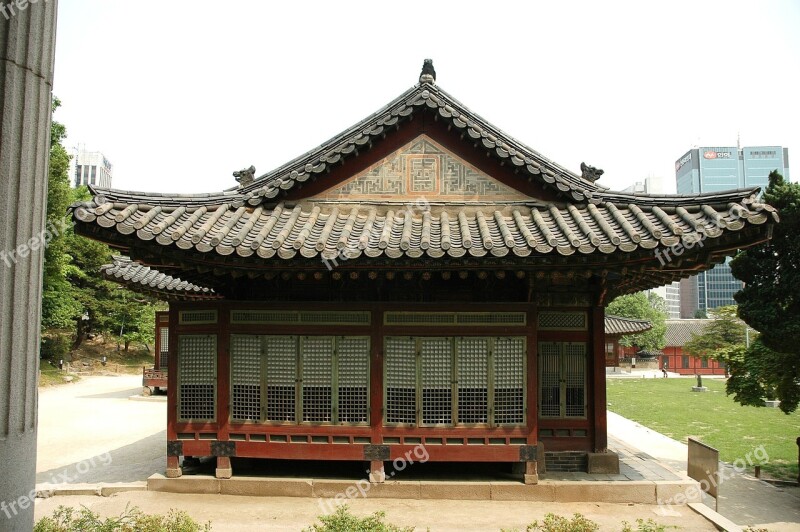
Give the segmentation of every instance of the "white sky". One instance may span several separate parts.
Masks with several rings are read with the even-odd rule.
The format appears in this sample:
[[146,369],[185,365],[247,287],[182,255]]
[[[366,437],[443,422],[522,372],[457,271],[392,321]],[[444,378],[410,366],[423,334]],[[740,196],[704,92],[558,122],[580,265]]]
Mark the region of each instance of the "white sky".
[[311,149],[386,104],[417,81],[424,57],[434,59],[438,85],[483,117],[547,157],[578,173],[581,160],[605,170],[601,183],[617,190],[650,175],[661,176],[667,192],[675,190],[674,161],[694,145],[735,146],[740,133],[742,145],[781,145],[789,147],[794,180],[800,171],[792,162],[800,159],[800,1],[643,1],[413,2],[198,1],[60,0],[54,92],[64,104],[55,117],[68,128],[67,148],[79,145],[104,152],[114,166],[114,188],[166,192],[212,192],[235,186],[232,171],[254,164],[259,175]]

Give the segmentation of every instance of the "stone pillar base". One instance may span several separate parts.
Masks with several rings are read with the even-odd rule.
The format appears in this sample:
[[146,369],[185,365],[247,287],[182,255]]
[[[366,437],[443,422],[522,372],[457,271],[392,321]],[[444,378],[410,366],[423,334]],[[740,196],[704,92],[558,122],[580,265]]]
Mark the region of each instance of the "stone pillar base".
[[178,478],[182,476],[182,470],[179,464],[179,456],[167,456],[167,465],[165,475],[168,478]]
[[219,479],[228,479],[232,477],[232,468],[231,464],[230,457],[217,457],[217,465],[215,473],[215,477]]
[[607,451],[600,453],[588,453],[588,473],[593,474],[620,474],[619,459],[617,453]]
[[382,461],[370,461],[370,466],[369,481],[373,484],[377,484],[384,483],[386,475],[385,473],[384,464]]
[[182,470],[179,466],[178,468],[167,468],[165,472],[165,476],[168,478],[178,478],[182,476]]

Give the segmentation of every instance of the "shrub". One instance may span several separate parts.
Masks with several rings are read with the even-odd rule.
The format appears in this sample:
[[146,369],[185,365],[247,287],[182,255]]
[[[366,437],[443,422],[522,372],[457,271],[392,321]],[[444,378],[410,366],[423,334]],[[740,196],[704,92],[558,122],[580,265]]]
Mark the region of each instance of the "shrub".
[[351,514],[347,505],[343,505],[338,507],[333,514],[318,516],[322,524],[315,524],[307,528],[302,532],[413,532],[414,528],[410,527],[404,528],[384,522],[385,512],[377,512],[364,518],[360,518]]
[[541,525],[538,520],[528,525],[527,532],[593,532],[599,530],[599,525],[593,521],[589,520],[579,513],[575,513],[571,519],[550,513],[546,514]]
[[78,511],[71,507],[59,506],[50,517],[44,517],[37,522],[34,527],[34,532],[163,532],[211,532],[210,522],[201,526],[185,513],[180,511],[170,510],[167,516],[145,514],[138,507],[128,508],[118,517],[104,519],[84,506]]
[[627,521],[623,521],[623,527],[622,532],[663,532],[670,528],[678,528],[670,525],[662,525],[651,519],[644,520],[642,519],[636,519],[637,528],[633,529]]

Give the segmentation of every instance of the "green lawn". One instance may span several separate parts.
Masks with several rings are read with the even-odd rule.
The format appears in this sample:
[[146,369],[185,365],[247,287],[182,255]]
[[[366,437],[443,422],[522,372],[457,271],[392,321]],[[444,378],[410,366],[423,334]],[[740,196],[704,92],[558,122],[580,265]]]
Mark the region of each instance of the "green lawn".
[[692,392],[691,387],[696,384],[695,380],[683,378],[652,379],[607,379],[608,401],[609,410],[685,443],[690,436],[718,449],[722,461],[731,463],[738,459],[743,459],[756,448],[763,444],[770,460],[761,470],[775,478],[797,480],[798,472],[798,450],[796,439],[800,434],[800,411],[787,415],[776,408],[743,407],[725,394],[725,382],[720,379],[704,379],[702,384],[710,389],[705,393]]

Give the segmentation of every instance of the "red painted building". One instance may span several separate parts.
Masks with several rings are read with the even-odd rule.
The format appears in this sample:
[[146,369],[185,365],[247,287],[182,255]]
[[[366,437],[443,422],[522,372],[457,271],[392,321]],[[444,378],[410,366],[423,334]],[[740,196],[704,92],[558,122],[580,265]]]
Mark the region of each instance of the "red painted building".
[[[493,126],[436,85],[433,69],[427,63],[418,83],[372,115],[305,154],[257,178],[254,167],[234,173],[240,186],[215,193],[190,195],[135,192],[93,188],[91,201],[72,206],[76,232],[114,246],[139,264],[213,291],[216,299],[174,298],[169,313],[167,476],[180,476],[180,457],[215,456],[219,478],[232,475],[231,457],[287,459],[365,460],[373,470],[424,444],[432,461],[518,463],[526,482],[536,482],[538,463],[545,450],[596,454],[594,461],[614,462],[607,448],[604,307],[615,296],[659,286],[706,269],[740,249],[766,241],[777,218],[773,208],[758,202],[756,188],[690,196],[653,196],[610,191],[596,183],[603,171],[582,164],[580,174],[566,169]],[[294,111],[303,131],[315,132],[314,118],[301,108]],[[503,87],[493,78],[475,77],[501,99]],[[525,102],[515,102],[520,113],[533,115]],[[348,77],[355,93],[368,89]],[[593,122],[576,116],[576,129]],[[675,260],[662,260],[669,247]]]
[[715,320],[709,319],[678,319],[674,320],[666,320],[667,330],[665,334],[666,345],[662,350],[661,367],[667,367],[668,371],[686,375],[726,375],[725,366],[716,360],[692,356],[684,352],[683,347],[694,335],[700,335],[706,326]]

